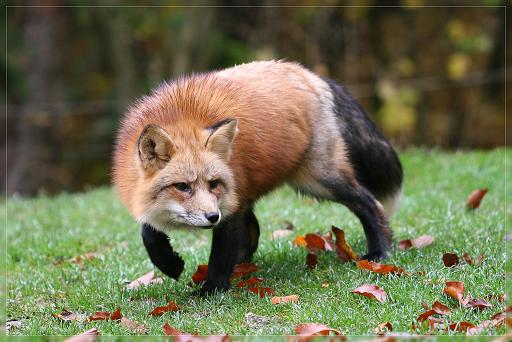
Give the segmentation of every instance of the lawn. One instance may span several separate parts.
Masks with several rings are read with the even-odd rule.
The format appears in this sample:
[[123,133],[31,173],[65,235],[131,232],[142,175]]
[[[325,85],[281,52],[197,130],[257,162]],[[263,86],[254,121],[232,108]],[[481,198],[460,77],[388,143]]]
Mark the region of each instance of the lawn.
[[[512,266],[505,247],[506,223],[510,232],[511,206],[505,203],[506,192],[511,193],[509,184],[505,183],[505,153],[510,161],[511,154],[502,149],[487,152],[446,152],[409,149],[401,154],[405,175],[404,195],[399,209],[393,219],[394,242],[427,234],[436,238],[432,246],[404,251],[395,248],[386,262],[400,266],[415,274],[408,276],[382,275],[358,269],[354,264],[341,262],[333,252],[320,255],[317,270],[308,270],[305,265],[306,250],[291,243],[296,236],[318,231],[326,233],[333,224],[344,230],[348,241],[359,255],[365,254],[364,232],[354,215],[340,205],[298,197],[290,188],[282,188],[258,202],[256,211],[262,230],[259,247],[253,261],[260,269],[256,275],[265,279],[265,285],[274,289],[277,295],[298,294],[298,303],[274,305],[241,288],[206,298],[192,295],[197,288],[189,283],[198,264],[207,264],[211,232],[186,233],[177,232],[171,236],[171,243],[185,260],[185,270],[178,282],[166,277],[163,283],[128,291],[125,284],[153,269],[140,239],[139,228],[109,187],[80,194],[63,194],[53,198],[9,199],[7,203],[7,276],[6,307],[7,319],[21,320],[22,328],[9,330],[11,335],[73,335],[95,327],[104,335],[134,334],[115,321],[63,322],[51,315],[66,309],[86,317],[97,311],[114,311],[118,306],[126,317],[148,326],[148,335],[162,335],[162,325],[166,322],[180,330],[202,334],[257,335],[290,335],[297,324],[308,322],[323,323],[348,335],[371,335],[380,322],[392,322],[394,332],[411,332],[411,324],[423,310],[422,301],[432,304],[436,299],[454,308],[449,321],[479,323],[510,305],[510,283],[508,289],[508,303],[499,302],[496,295],[489,300],[492,307],[482,311],[461,307],[442,293],[445,280],[463,281],[467,292],[477,299],[505,293],[506,267],[509,274]],[[441,256],[446,252],[486,257],[480,266],[472,266],[463,262],[455,268],[445,268]],[[384,303],[350,293],[353,289],[364,283],[375,284],[387,291],[388,301]],[[472,212],[465,211],[465,199],[472,190],[485,187],[490,189],[480,208]],[[156,306],[164,305],[169,299],[180,305],[181,311],[153,318],[147,314]],[[272,232],[282,227],[289,220],[295,228],[292,235],[274,240],[270,239]],[[100,257],[78,264],[67,260],[88,252],[97,252]],[[245,316],[248,312],[269,318],[265,324],[247,324]],[[504,326],[484,332],[495,335],[505,334]]]

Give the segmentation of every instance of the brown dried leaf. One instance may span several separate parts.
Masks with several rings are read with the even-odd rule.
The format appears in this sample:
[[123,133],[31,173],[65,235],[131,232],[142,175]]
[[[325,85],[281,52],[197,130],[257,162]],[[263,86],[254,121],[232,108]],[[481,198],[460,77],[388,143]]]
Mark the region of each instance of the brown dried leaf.
[[154,278],[154,271],[151,271],[146,274],[129,283],[127,286],[128,289],[133,289],[137,288],[142,285],[149,286],[147,285],[154,284],[159,284],[163,282],[163,278]]
[[386,301],[387,299],[387,295],[384,290],[377,286],[372,284],[364,284],[351,291],[353,293],[362,295],[369,298],[373,298],[382,303]]
[[463,254],[463,258],[469,265],[480,266],[484,259],[483,255],[480,255],[476,257],[477,258],[473,260],[471,256],[467,253],[465,253]]
[[389,264],[381,264],[376,262],[365,260],[359,260],[361,261],[356,261],[356,264],[359,269],[367,270],[378,273],[383,274],[387,274],[391,273],[399,275],[404,274],[405,270],[399,267]]
[[175,312],[180,310],[179,306],[175,303],[171,301],[169,301],[167,305],[163,306],[155,307],[149,314],[152,316],[160,316],[166,313],[167,312],[172,311],[170,312]]
[[308,337],[313,336],[327,336],[331,334],[329,333],[333,333],[336,335],[342,335],[340,331],[329,327],[323,324],[315,323],[303,323],[305,324],[300,324],[295,327],[295,333],[300,336]]
[[334,226],[330,227],[336,238],[336,253],[341,259],[345,261],[349,261],[358,260],[359,258],[348,243],[345,238],[344,231]]
[[73,336],[63,341],[66,342],[91,342],[95,340],[96,336],[100,336],[102,334],[95,328],[93,328],[80,334],[75,336]]
[[476,308],[480,310],[483,310],[487,308],[491,307],[491,304],[485,300],[483,299],[478,299],[468,298],[466,302],[464,304],[465,307],[469,307]]
[[482,189],[477,189],[472,192],[471,193],[468,197],[466,201],[466,208],[470,210],[472,210],[477,209],[480,205],[483,198],[486,194],[488,191],[487,187]]
[[249,286],[251,287],[261,282],[263,279],[256,277],[252,277],[246,280],[240,281],[235,285],[240,288]]
[[271,303],[274,304],[290,303],[295,303],[297,302],[299,298],[298,295],[288,295],[290,296],[286,296],[278,297],[279,296],[273,297],[271,299]]
[[326,249],[326,245],[325,241],[323,237],[317,234],[311,233],[305,235],[305,238],[307,245],[308,250],[313,253],[316,253],[321,250],[325,250]]
[[120,323],[121,325],[125,327],[132,332],[136,333],[140,335],[145,335],[147,332],[147,328],[145,324],[140,325],[136,322],[128,319],[126,317],[122,317]]
[[416,248],[420,248],[428,246],[432,244],[434,240],[435,239],[431,236],[427,235],[423,235],[415,239],[409,239],[400,241],[398,247],[403,250],[406,250],[413,247]]
[[237,278],[242,277],[255,272],[258,271],[258,267],[255,265],[251,263],[242,263],[235,266],[232,276],[233,278]]
[[265,296],[269,296],[274,294],[274,290],[268,287],[262,287],[254,286],[256,287],[252,287],[248,288],[249,291],[253,293],[257,294],[261,297],[259,298],[264,298]]
[[424,312],[417,317],[417,321],[422,322],[426,320],[431,316],[437,313],[436,312],[436,311],[432,309],[429,309]]
[[438,301],[437,301],[433,303],[432,308],[437,314],[444,315],[451,314],[451,309],[450,311],[449,307]]
[[446,282],[446,286],[443,290],[443,294],[444,293],[454,298],[460,302],[463,300],[464,284],[463,282],[459,282],[449,281],[450,282]]
[[306,264],[308,268],[312,269],[316,268],[316,267],[318,263],[318,257],[316,254],[308,253],[306,257]]
[[465,332],[469,329],[475,328],[475,325],[469,322],[462,321],[464,322],[459,322],[451,324],[448,326],[448,330],[453,331],[461,332]]
[[456,254],[450,253],[445,253],[442,258],[443,260],[444,265],[447,267],[453,267],[458,265],[459,263],[459,258]]
[[384,323],[380,323],[374,330],[374,333],[378,335],[383,335],[387,332],[391,332],[393,329],[392,324],[389,322],[382,322]]
[[76,314],[65,309],[61,312],[62,313],[52,314],[53,317],[58,318],[64,321],[78,321],[79,319],[79,318]]
[[117,308],[116,311],[112,312],[97,312],[93,315],[89,316],[88,320],[90,321],[101,320],[120,320],[123,316],[120,308]]

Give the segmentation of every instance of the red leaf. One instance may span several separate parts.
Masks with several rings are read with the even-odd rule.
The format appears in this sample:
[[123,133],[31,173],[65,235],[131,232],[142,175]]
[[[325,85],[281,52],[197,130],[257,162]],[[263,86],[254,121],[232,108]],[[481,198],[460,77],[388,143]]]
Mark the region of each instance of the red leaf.
[[208,269],[208,265],[198,265],[197,269],[193,276],[192,277],[192,281],[196,284],[197,284],[206,280],[207,278]]
[[167,312],[172,311],[170,312],[175,312],[180,310],[179,306],[175,303],[171,301],[169,301],[167,305],[163,306],[155,307],[149,314],[152,316],[160,316],[166,313]]
[[422,322],[429,318],[431,316],[437,313],[435,310],[431,309],[429,309],[421,314],[417,317],[417,321]]
[[53,317],[58,318],[64,321],[76,321],[78,320],[78,316],[76,314],[65,309],[60,313],[54,314],[52,314]]
[[400,241],[398,247],[403,250],[406,250],[412,247],[419,248],[425,247],[430,245],[433,243],[434,239],[433,237],[428,235],[424,235],[419,237],[415,239],[409,239]]
[[448,281],[450,282],[446,282],[446,286],[443,290],[444,293],[454,298],[460,302],[462,302],[464,289],[464,283],[462,282],[458,282]]
[[369,284],[364,284],[351,291],[353,293],[362,295],[369,298],[373,298],[382,303],[386,301],[387,299],[387,294],[379,287],[375,285]]
[[392,324],[389,322],[382,322],[384,323],[380,323],[374,330],[374,333],[378,335],[383,335],[387,332],[391,332],[393,329]]
[[451,310],[445,305],[438,301],[437,301],[433,303],[432,308],[437,314],[443,315],[450,314],[451,312]]
[[252,277],[248,279],[243,281],[239,281],[236,285],[238,288],[249,286],[253,286],[261,282],[263,280],[260,278],[256,277]]
[[472,307],[476,308],[480,310],[483,310],[487,308],[491,307],[491,304],[485,300],[483,299],[475,299],[469,298],[465,304],[463,305],[466,307]]
[[449,325],[448,330],[460,332],[466,332],[468,329],[475,328],[475,325],[471,323],[463,321],[463,322],[454,323]]
[[270,288],[266,287],[260,287],[254,286],[256,287],[252,287],[248,288],[249,291],[253,293],[257,294],[261,297],[259,298],[263,298],[266,296],[272,295],[274,294],[274,290]]
[[400,275],[404,273],[406,271],[405,270],[399,267],[393,265],[387,264],[381,264],[376,262],[365,260],[359,260],[361,261],[356,261],[356,264],[359,269],[369,270],[370,271],[382,274],[387,274],[391,273]]
[[308,268],[312,269],[316,268],[316,267],[318,263],[318,259],[317,255],[310,253],[308,253],[306,259],[306,264]]
[[305,240],[307,244],[307,247],[309,251],[315,253],[320,250],[325,250],[326,248],[326,244],[324,238],[317,234],[310,233],[305,235]]
[[358,260],[359,258],[348,243],[345,238],[344,231],[332,225],[332,231],[336,238],[336,253],[341,259],[345,261],[349,261]]
[[136,322],[128,319],[126,317],[122,317],[120,323],[121,325],[125,327],[132,332],[136,333],[140,335],[143,335],[147,333],[147,328],[145,324],[140,325]]
[[142,285],[146,285],[145,286],[149,285],[153,283],[162,283],[164,279],[160,278],[154,278],[154,271],[151,271],[146,274],[129,283],[127,286],[128,289],[134,289]]
[[258,271],[258,267],[255,265],[251,263],[242,263],[235,266],[232,277],[235,278],[243,277],[244,276],[255,272]]
[[443,254],[443,262],[446,267],[453,267],[458,265],[459,263],[459,258],[456,254],[450,253],[447,253]]
[[290,296],[276,297],[272,297],[271,299],[271,303],[274,304],[290,303],[295,303],[297,302],[299,298],[298,295],[288,295]]
[[295,327],[295,332],[297,335],[306,337],[313,336],[327,336],[331,333],[334,333],[336,335],[342,335],[340,331],[329,327],[323,324],[315,323],[303,323],[305,324],[300,324]]
[[88,318],[89,321],[102,320],[120,320],[123,316],[119,307],[117,310],[111,313],[112,312],[97,312],[93,315]]
[[472,210],[477,209],[480,205],[483,198],[486,194],[488,191],[487,187],[482,189],[477,189],[472,192],[471,193],[468,197],[466,201],[466,208]]

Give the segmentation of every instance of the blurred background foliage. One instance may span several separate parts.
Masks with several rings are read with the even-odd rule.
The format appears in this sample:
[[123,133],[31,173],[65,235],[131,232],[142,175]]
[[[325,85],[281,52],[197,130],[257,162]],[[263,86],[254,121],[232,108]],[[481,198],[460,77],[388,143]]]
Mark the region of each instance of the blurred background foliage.
[[[7,74],[6,104],[8,119],[2,132],[8,132],[2,151],[8,176],[3,192],[32,195],[40,191],[52,193],[64,190],[74,191],[109,183],[111,150],[119,120],[126,107],[135,99],[163,81],[182,74],[221,68],[255,60],[283,58],[299,62],[321,75],[333,78],[346,85],[384,132],[399,148],[414,145],[447,148],[491,148],[505,144],[505,83],[510,80],[505,71],[505,34],[510,32],[505,20],[505,9],[501,1],[485,0],[478,4],[492,7],[406,7],[410,5],[432,5],[432,2],[407,0],[386,2],[397,7],[371,7],[382,3],[376,0],[352,1],[287,1],[279,3],[290,7],[226,7],[234,5],[253,5],[250,1],[201,2],[221,7],[117,7],[117,2],[100,2],[111,7],[51,7],[57,5],[84,5],[78,0],[64,3],[49,0],[39,3],[50,7],[8,7],[1,29],[6,37],[7,54],[3,57],[3,72]],[[363,5],[367,7],[334,7],[340,5]],[[276,5],[268,0],[261,5]],[[460,3],[443,1],[443,5]]]

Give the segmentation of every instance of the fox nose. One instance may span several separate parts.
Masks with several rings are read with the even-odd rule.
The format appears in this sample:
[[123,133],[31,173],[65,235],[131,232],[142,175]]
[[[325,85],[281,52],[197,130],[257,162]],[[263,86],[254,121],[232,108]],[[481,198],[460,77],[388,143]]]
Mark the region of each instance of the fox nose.
[[218,212],[210,212],[205,214],[206,219],[213,224],[217,223],[219,219],[220,216],[219,216]]

